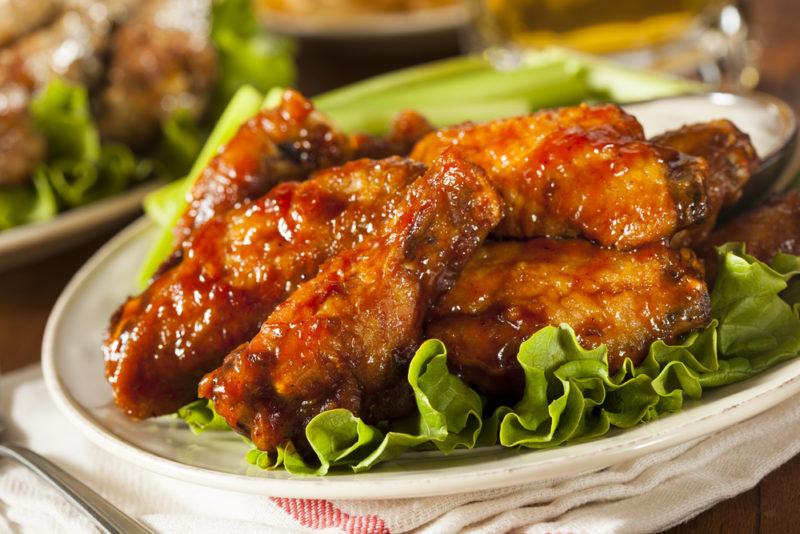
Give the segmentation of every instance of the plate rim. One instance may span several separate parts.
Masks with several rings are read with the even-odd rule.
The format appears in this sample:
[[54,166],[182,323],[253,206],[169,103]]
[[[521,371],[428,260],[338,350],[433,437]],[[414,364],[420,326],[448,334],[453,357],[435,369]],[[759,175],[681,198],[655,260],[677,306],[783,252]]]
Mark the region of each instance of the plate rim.
[[[43,221],[28,223],[0,231],[0,270],[24,264],[26,260],[19,261],[9,260],[11,255],[46,242],[62,239],[67,239],[71,236],[81,234],[91,235],[92,231],[101,232],[103,224],[118,220],[141,209],[143,199],[151,192],[166,184],[166,180],[151,180],[117,194],[59,213],[55,217]],[[51,252],[56,253],[69,245],[57,247]],[[46,252],[38,257],[46,257],[50,252]]]
[[[369,473],[328,477],[259,477],[216,471],[212,469],[186,464],[143,449],[104,428],[69,392],[57,371],[57,337],[59,323],[68,306],[95,271],[129,242],[150,229],[153,223],[145,217],[141,217],[121,231],[96,252],[75,274],[59,297],[47,321],[42,344],[42,367],[45,384],[58,409],[92,442],[122,460],[172,478],[215,488],[261,495],[304,498],[368,499],[388,499],[445,495],[482,490],[513,486],[549,479],[569,477],[602,469],[614,464],[706,436],[759,414],[800,392],[800,372],[787,376],[778,373],[765,382],[699,405],[701,416],[647,434],[645,424],[613,436],[560,448],[571,452],[535,462],[523,462],[518,455],[489,461],[486,467],[447,474],[448,468],[414,474],[413,485],[406,470],[403,477],[383,477],[370,480]],[[577,463],[584,467],[564,471],[564,467]],[[627,435],[638,429],[642,436]],[[743,397],[733,404],[731,396]]]
[[350,40],[385,38],[391,38],[454,30],[466,25],[469,20],[469,11],[461,1],[454,4],[404,12],[366,13],[331,19],[316,18],[301,14],[283,12],[265,9],[258,13],[258,18],[262,26],[268,30],[279,34],[312,39],[327,39]]

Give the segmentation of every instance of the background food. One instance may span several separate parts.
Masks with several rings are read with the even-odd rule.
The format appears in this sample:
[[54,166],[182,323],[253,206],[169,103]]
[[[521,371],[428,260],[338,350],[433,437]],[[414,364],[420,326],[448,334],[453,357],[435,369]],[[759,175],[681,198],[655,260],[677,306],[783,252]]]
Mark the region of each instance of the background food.
[[332,14],[340,16],[347,13],[358,13],[404,11],[410,11],[454,4],[457,0],[258,0],[261,9],[303,14]]
[[[265,36],[258,26],[249,0],[65,0],[35,3],[35,9],[0,28],[0,136],[0,230],[53,217],[58,212],[120,192],[134,184],[156,176],[174,178],[185,174],[196,157],[204,136],[234,92],[246,81],[264,92],[276,84],[289,84],[294,76],[290,48],[286,42]],[[0,7],[10,14],[27,10],[13,2]]]

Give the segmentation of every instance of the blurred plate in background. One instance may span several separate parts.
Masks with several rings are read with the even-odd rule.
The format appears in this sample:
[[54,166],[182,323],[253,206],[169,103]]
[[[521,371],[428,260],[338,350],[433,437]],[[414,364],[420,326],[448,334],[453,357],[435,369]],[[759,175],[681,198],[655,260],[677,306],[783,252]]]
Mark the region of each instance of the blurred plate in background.
[[44,222],[27,224],[0,232],[0,271],[37,260],[54,254],[84,242],[113,228],[113,224],[124,222],[140,211],[143,199],[150,192],[163,185],[163,181],[152,181],[125,192],[63,213],[54,218]]
[[448,6],[387,13],[370,12],[358,13],[348,12],[340,16],[289,13],[266,9],[261,9],[258,13],[264,27],[274,33],[298,37],[334,40],[356,40],[382,38],[408,37],[453,31],[465,25],[468,20],[467,8],[462,3]]

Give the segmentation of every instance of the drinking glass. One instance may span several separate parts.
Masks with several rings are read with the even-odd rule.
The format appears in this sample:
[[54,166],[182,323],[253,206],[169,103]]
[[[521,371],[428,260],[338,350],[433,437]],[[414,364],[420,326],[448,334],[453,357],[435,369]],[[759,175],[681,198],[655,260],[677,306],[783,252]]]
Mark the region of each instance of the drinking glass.
[[521,58],[523,49],[555,45],[608,56],[629,65],[692,76],[721,88],[736,90],[752,88],[759,82],[756,61],[757,47],[748,34],[747,7],[742,1],[708,0],[467,0],[472,22],[465,39],[465,45],[471,52],[482,51],[500,68],[512,68]]

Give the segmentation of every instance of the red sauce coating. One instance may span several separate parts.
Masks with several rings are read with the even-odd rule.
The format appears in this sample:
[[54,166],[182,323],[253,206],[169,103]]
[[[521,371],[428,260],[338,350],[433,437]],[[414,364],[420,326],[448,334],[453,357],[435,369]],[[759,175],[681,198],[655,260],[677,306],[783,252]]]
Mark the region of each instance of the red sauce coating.
[[634,118],[613,105],[581,106],[545,111],[526,116],[480,124],[468,124],[435,132],[422,139],[412,151],[411,157],[428,163],[449,146],[458,146],[467,158],[484,168],[506,202],[505,217],[493,234],[499,237],[529,238],[534,237],[585,237],[607,247],[626,249],[667,238],[677,230],[703,219],[705,215],[705,181],[708,169],[706,162],[644,141],[642,128]]
[[271,450],[290,438],[301,445],[306,422],[323,410],[344,407],[371,422],[402,415],[412,408],[410,390],[405,375],[409,361],[421,338],[423,315],[434,300],[451,286],[460,269],[500,219],[500,200],[480,169],[447,152],[426,174],[410,186],[401,205],[379,233],[324,263],[317,276],[301,286],[267,318],[256,336],[230,354],[222,366],[206,376],[200,384],[199,395],[213,400],[216,409],[232,427],[246,435],[262,450]]
[[673,342],[681,335],[706,324],[710,318],[710,300],[707,288],[692,252],[674,250],[660,244],[650,244],[633,251],[606,250],[583,240],[536,239],[524,242],[486,243],[468,263],[453,289],[441,298],[427,319],[426,336],[441,339],[448,348],[448,362],[454,370],[485,393],[520,397],[524,382],[522,372],[516,358],[520,343],[545,326],[565,323],[571,325],[583,347],[608,346],[610,371],[615,372],[627,356],[637,363],[645,356],[649,344],[657,339]]
[[284,182],[262,198],[214,218],[196,232],[142,294],[127,301],[113,317],[103,347],[106,359],[106,373],[114,391],[116,403],[130,416],[141,418],[173,412],[182,405],[195,399],[197,384],[202,375],[216,367],[230,350],[255,335],[262,321],[302,282],[314,277],[325,259],[363,240],[392,213],[405,187],[424,172],[423,165],[400,158],[384,160],[361,160],[323,171],[307,182]]

